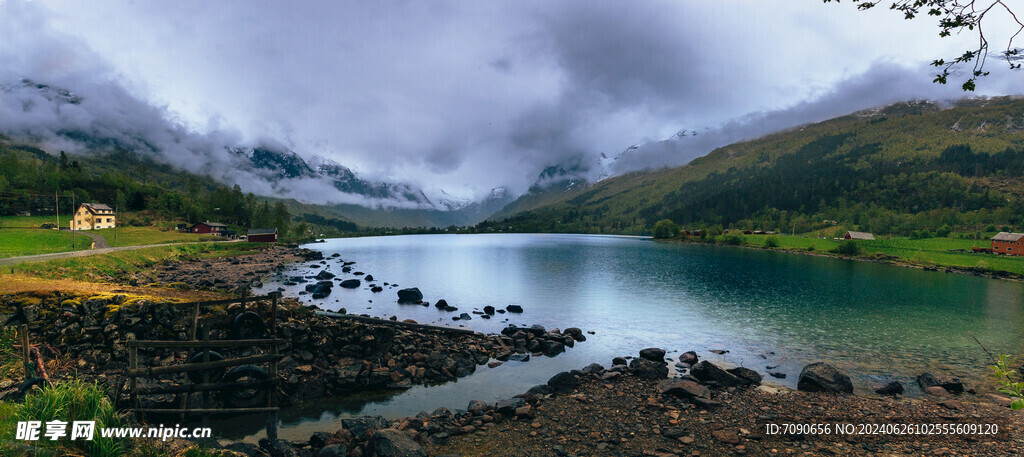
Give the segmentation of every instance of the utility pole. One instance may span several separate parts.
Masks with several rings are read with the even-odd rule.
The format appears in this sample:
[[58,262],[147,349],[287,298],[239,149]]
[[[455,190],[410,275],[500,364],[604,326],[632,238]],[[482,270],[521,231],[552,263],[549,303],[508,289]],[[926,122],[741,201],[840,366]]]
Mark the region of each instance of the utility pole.
[[116,245],[117,237],[117,226],[119,225],[117,221],[119,205],[115,203],[114,224],[114,241]]
[[[75,226],[77,225],[74,217],[74,213],[73,211],[71,221],[72,247],[72,250],[75,250]],[[72,206],[74,212],[75,206],[75,201],[74,194],[72,194]]]
[[58,232],[60,230],[59,223],[59,204],[58,191],[55,191],[55,207],[56,217],[55,215],[57,228]]

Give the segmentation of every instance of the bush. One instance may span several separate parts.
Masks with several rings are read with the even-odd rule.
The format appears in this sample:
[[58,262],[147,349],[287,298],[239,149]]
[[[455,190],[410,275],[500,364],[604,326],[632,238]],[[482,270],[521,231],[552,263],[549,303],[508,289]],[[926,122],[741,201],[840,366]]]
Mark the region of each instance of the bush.
[[948,225],[944,225],[938,229],[937,230],[935,234],[936,237],[948,237],[951,232],[952,232],[952,228]]
[[776,237],[767,237],[764,241],[764,247],[767,248],[775,248],[779,247],[778,241]]
[[842,243],[836,247],[830,250],[830,252],[841,255],[854,256],[859,254],[861,250],[859,246],[855,241],[851,240],[847,240]]
[[654,233],[653,236],[657,239],[665,239],[674,237],[679,233],[679,228],[673,221],[666,219],[664,219],[655,223],[653,229]]
[[99,434],[99,428],[123,426],[125,422],[122,415],[116,410],[106,395],[106,391],[95,383],[90,383],[75,379],[47,386],[26,396],[24,403],[15,405],[12,412],[0,422],[0,442],[13,442],[17,421],[40,421],[44,422],[56,420],[68,422],[67,433],[71,433],[73,421],[95,421],[94,439],[90,441],[50,440],[39,440],[38,445],[70,446],[82,451],[91,456],[118,456],[124,454],[127,441],[113,438],[102,438]]
[[986,226],[984,231],[988,233],[994,232],[996,231],[996,227],[994,225],[990,224]]
[[817,249],[813,246],[808,246],[806,249],[807,251],[812,252],[816,250]]
[[735,235],[726,235],[721,240],[722,244],[729,245],[742,245],[744,240],[741,236]]

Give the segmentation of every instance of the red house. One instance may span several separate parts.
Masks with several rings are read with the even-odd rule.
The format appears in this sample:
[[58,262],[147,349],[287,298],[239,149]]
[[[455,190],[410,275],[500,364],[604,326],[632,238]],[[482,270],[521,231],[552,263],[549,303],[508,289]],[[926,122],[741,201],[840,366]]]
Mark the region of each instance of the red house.
[[991,248],[993,253],[1007,255],[1024,255],[1024,233],[1018,233],[1000,232],[991,239]]
[[278,236],[277,228],[271,228],[269,229],[249,229],[247,236],[247,241],[254,242],[270,242],[272,243],[277,242]]
[[223,235],[227,228],[228,227],[224,224],[206,221],[197,223],[190,228],[191,233]]

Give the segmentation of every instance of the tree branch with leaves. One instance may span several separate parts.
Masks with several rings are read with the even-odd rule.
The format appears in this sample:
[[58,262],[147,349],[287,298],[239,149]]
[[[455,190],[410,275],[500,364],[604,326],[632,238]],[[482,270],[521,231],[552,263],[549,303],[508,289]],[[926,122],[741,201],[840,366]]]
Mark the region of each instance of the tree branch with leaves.
[[[963,64],[972,65],[969,78],[963,82],[961,87],[965,91],[975,91],[977,78],[989,75],[984,69],[989,55],[989,41],[982,26],[991,13],[1005,13],[1008,20],[1016,29],[1007,42],[1006,48],[1000,53],[1012,70],[1021,69],[1021,48],[1017,48],[1014,43],[1024,30],[1024,23],[1008,5],[1002,0],[896,0],[889,5],[891,10],[903,13],[905,19],[911,20],[923,15],[938,18],[939,37],[947,37],[967,31],[978,34],[978,46],[965,51],[960,55],[949,60],[939,58],[933,61],[931,65],[940,69],[933,82],[945,85],[949,77],[958,65]],[[859,10],[868,10],[877,6],[882,2],[853,0]],[[841,0],[823,0],[827,3]]]

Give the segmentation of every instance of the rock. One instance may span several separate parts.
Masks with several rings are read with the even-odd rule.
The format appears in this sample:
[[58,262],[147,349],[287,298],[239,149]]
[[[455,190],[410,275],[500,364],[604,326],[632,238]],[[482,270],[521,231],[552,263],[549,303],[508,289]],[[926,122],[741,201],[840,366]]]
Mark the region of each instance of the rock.
[[369,443],[370,455],[377,457],[427,457],[428,455],[423,448],[405,433],[396,429],[383,429],[374,433]]
[[931,386],[924,389],[925,392],[931,395],[938,396],[946,396],[950,395],[950,392],[940,386]]
[[347,446],[340,444],[333,444],[321,448],[317,454],[316,453],[317,457],[347,457],[348,453],[348,449]]
[[462,320],[470,320],[473,318],[467,313],[462,313],[459,315],[459,319]]
[[964,384],[957,378],[946,376],[938,377],[926,372],[917,377],[917,381],[922,390],[926,390],[930,387],[937,386],[941,387],[949,393],[960,394],[964,392]]
[[369,282],[370,281],[374,281],[374,277],[371,275],[366,275],[364,279]]
[[498,401],[495,405],[495,410],[500,413],[506,416],[510,416],[513,415],[516,409],[525,405],[526,403],[525,399],[518,397]]
[[511,313],[523,313],[523,308],[519,305],[508,305],[506,308],[507,311]]
[[341,282],[338,286],[349,289],[353,289],[357,288],[361,285],[361,281],[357,279],[349,279]]
[[593,374],[599,376],[603,374],[605,370],[603,366],[597,363],[592,363],[584,368],[582,369],[583,373],[588,374]]
[[875,389],[875,393],[882,395],[889,395],[893,396],[902,394],[904,391],[904,386],[898,381],[892,381],[888,383]]
[[665,364],[645,359],[639,358],[637,359],[633,359],[629,364],[629,370],[642,379],[656,380],[654,379],[665,379],[668,375],[668,368]]
[[664,358],[666,351],[660,348],[645,348],[640,351],[640,357],[649,360],[657,362],[664,362]]
[[767,374],[775,378],[781,379],[785,379],[787,378],[787,374],[785,373],[774,371],[768,371]]
[[478,400],[473,400],[469,402],[466,410],[475,415],[480,415],[487,410],[487,404],[482,401]]
[[725,370],[728,372],[742,379],[748,380],[750,384],[755,386],[760,384],[762,379],[761,375],[755,371],[748,368],[742,367],[736,367]]
[[418,288],[408,288],[406,289],[402,289],[397,292],[399,302],[415,302],[423,300],[423,295]]
[[569,392],[579,385],[579,381],[576,376],[569,372],[562,372],[555,375],[548,380],[547,385],[556,391],[562,393]]
[[691,366],[697,364],[699,361],[697,355],[694,351],[688,351],[681,354],[680,355],[677,361],[679,363],[683,363],[687,364]]
[[713,430],[712,435],[717,441],[729,444],[738,444],[740,441],[737,431],[726,429],[721,429],[719,430]]
[[485,314],[490,315],[494,315],[495,313],[495,308],[490,305],[486,305],[488,306],[484,306],[483,311]]
[[734,387],[747,385],[751,382],[726,371],[706,360],[704,360],[693,366],[690,370],[690,375],[704,383],[708,383],[713,382],[722,387]]
[[543,384],[534,386],[527,390],[527,394],[541,396],[551,394],[555,392],[553,388],[545,384]]
[[454,413],[447,408],[442,406],[434,410],[431,414],[431,416],[436,417],[453,417]]
[[627,364],[627,360],[623,357],[617,357],[613,358],[612,363],[613,366],[618,365],[625,365]]
[[444,309],[450,306],[448,304],[445,299],[439,299],[434,306],[439,309]]
[[565,346],[563,343],[556,341],[544,341],[542,344],[542,351],[545,356],[552,357],[560,353],[565,352]]
[[327,280],[331,279],[335,277],[335,275],[325,270],[323,270],[318,273],[315,277],[315,279],[322,280]]
[[711,393],[710,389],[696,382],[686,379],[672,378],[659,381],[658,388],[662,395],[666,395],[681,398],[691,398],[696,397],[711,398]]
[[494,360],[487,363],[488,368],[495,368],[502,365],[504,363],[503,362],[498,360]]
[[823,362],[817,362],[804,367],[799,376],[797,388],[802,391],[813,392],[844,393],[853,393],[853,386],[849,377],[841,372],[833,366]]
[[280,440],[271,440],[264,438],[259,440],[259,446],[261,451],[265,454],[271,457],[298,457],[299,453],[291,444],[286,441]]
[[379,286],[372,286],[371,288],[371,292],[376,293],[382,292],[383,291],[383,287]]
[[574,327],[569,327],[564,330],[561,334],[570,336],[574,340],[580,342],[586,341],[586,337],[581,329]]
[[365,416],[360,418],[348,419],[342,419],[342,424],[343,428],[349,431],[357,438],[362,438],[368,432],[373,430],[385,428],[390,426],[391,422],[381,416]]

